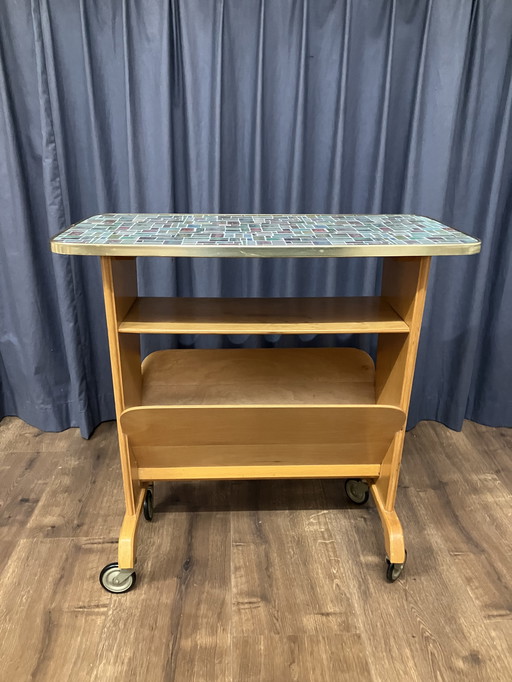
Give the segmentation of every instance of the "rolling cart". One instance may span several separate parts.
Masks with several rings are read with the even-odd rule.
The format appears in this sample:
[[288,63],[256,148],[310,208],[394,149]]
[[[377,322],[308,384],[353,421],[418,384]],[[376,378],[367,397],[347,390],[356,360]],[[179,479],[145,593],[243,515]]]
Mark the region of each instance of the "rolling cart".
[[[431,219],[412,215],[278,215],[102,214],[77,223],[52,239],[50,248],[58,254],[100,255],[112,370],[126,511],[120,532],[117,561],[101,570],[100,583],[111,593],[127,592],[135,583],[136,533],[141,514],[149,521],[153,516],[153,482],[160,480],[304,478],[343,477],[348,498],[357,505],[365,503],[371,493],[381,519],[386,553],[386,577],[392,582],[400,576],[406,559],[403,531],[394,507],[431,255],[473,254],[480,250],[480,241]],[[138,296],[136,256],[182,257],[383,257],[380,296],[307,298],[155,298]],[[346,333],[378,334],[376,362],[362,350],[351,348],[178,349],[153,352],[141,362],[140,335],[145,334],[299,334]]]

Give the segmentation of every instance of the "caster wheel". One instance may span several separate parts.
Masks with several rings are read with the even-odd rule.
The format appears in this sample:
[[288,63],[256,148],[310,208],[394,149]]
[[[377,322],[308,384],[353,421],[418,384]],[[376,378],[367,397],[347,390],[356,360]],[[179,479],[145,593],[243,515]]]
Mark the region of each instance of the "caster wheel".
[[370,493],[368,484],[364,481],[360,479],[347,479],[345,482],[345,491],[349,500],[355,504],[362,505],[368,502]]
[[135,572],[127,574],[120,569],[117,562],[109,564],[102,569],[99,578],[100,583],[104,589],[111,593],[123,593],[132,589],[135,584],[136,576]]
[[389,582],[395,582],[400,576],[404,568],[407,557],[407,552],[405,555],[405,561],[402,563],[391,563],[388,557],[386,557],[386,577]]
[[144,499],[143,507],[143,511],[144,517],[147,521],[152,521],[153,519],[154,508],[153,507],[153,491],[151,486],[146,491]]

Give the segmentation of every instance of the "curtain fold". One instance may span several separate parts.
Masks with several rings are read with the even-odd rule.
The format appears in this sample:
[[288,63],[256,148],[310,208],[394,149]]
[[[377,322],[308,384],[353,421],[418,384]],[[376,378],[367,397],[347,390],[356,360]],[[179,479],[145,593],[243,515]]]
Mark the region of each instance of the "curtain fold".
[[[408,425],[431,418],[458,429],[465,417],[495,426],[512,426],[512,271],[512,4],[507,0],[314,0],[155,0],[149,4],[131,0],[33,0],[0,5],[0,415],[16,415],[41,429],[56,430],[78,425],[86,437],[100,421],[114,418],[114,413],[98,259],[52,255],[47,244],[50,236],[74,222],[101,212],[417,213],[430,216],[483,239],[481,255],[434,259]],[[378,286],[380,263],[374,259],[150,259],[141,259],[138,282],[144,295],[251,296],[372,295]],[[374,352],[374,338],[330,335],[291,337],[144,337],[144,353],[161,347],[350,344]]]

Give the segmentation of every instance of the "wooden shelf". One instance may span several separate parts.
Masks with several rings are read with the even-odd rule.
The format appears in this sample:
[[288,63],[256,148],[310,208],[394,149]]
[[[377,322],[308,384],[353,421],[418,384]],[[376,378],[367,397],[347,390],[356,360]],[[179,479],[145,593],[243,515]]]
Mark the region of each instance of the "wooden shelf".
[[140,480],[268,478],[291,477],[378,477],[392,438],[405,422],[405,413],[396,406],[375,404],[374,363],[367,353],[354,348],[166,350],[152,353],[142,363],[142,404],[126,409],[120,416],[121,428],[130,440]]
[[375,404],[374,365],[370,356],[362,350],[350,348],[293,348],[289,349],[221,349],[209,350],[187,349],[158,351],[149,355],[142,364],[142,405],[310,405]]
[[138,297],[118,327],[120,333],[247,334],[281,333],[286,334],[309,333],[403,333],[409,331],[409,327],[388,302],[379,297],[266,298],[190,298]]
[[310,477],[319,476],[377,476],[395,433],[405,424],[405,414],[400,408],[378,405],[176,405],[140,406],[125,410],[120,417],[121,428],[129,439],[141,480],[165,479]]
[[243,449],[239,446],[188,446],[180,447],[172,446],[144,448],[135,446],[134,451],[141,480],[150,480],[239,479],[242,473],[244,478],[264,479],[275,478],[285,478],[378,477],[381,469],[382,453],[372,444],[361,444],[357,449],[341,443],[308,445],[296,444],[292,447],[280,444],[268,445],[244,445]]

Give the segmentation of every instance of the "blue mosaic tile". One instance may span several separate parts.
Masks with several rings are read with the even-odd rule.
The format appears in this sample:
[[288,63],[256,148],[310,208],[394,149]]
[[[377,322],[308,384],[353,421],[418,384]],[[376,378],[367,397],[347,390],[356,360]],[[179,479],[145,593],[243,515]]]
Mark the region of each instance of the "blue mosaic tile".
[[216,215],[198,214],[104,214],[89,218],[69,228],[55,237],[52,242],[80,246],[102,245],[123,246],[135,246],[139,245],[188,247],[203,246],[217,247],[226,246],[243,248],[258,247],[305,247],[320,248],[352,246],[393,246],[478,245],[478,240],[429,218],[411,215],[242,215],[220,214]]

